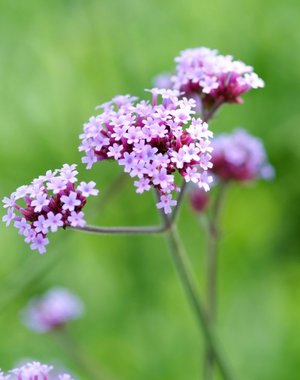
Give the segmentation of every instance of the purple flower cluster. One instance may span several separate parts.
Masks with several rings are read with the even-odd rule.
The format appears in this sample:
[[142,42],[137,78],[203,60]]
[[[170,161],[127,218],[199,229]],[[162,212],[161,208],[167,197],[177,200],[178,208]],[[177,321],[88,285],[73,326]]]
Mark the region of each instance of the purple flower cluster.
[[183,50],[175,60],[177,64],[175,74],[172,78],[174,88],[184,92],[187,96],[200,95],[204,106],[209,107],[217,103],[222,103],[226,102],[233,103],[242,103],[240,95],[248,91],[252,88],[255,89],[264,87],[264,81],[253,72],[253,68],[240,61],[235,61],[231,55],[224,56],[219,54],[217,50],[212,50],[204,47]]
[[128,96],[117,96],[112,101],[101,106],[103,112],[89,120],[84,126],[84,133],[80,136],[82,143],[79,149],[86,154],[82,161],[87,164],[87,168],[91,168],[96,161],[107,159],[115,159],[125,172],[136,179],[134,183],[137,193],[142,193],[153,187],[159,191],[160,197],[157,207],[163,209],[165,213],[171,213],[171,206],[176,205],[176,201],[172,198],[172,191],[178,191],[174,175],[176,170],[187,182],[191,181],[207,191],[212,178],[206,174],[211,165],[211,152],[210,139],[212,135],[207,126],[201,119],[193,117],[195,103],[193,99],[179,98],[180,94],[177,90],[151,89],[152,102],[144,101],[137,102],[135,98]]
[[213,145],[213,156],[212,160],[213,164],[212,172],[216,175],[224,180],[229,180],[246,181],[261,178],[268,179],[273,177],[274,173],[273,167],[268,163],[266,153],[262,141],[257,138],[252,136],[242,129],[237,129],[229,134],[222,134],[214,138],[212,145]]
[[74,379],[68,374],[62,374],[55,378],[49,374],[53,368],[53,366],[42,364],[38,362],[29,362],[22,366],[9,371],[9,374],[4,374],[0,369],[0,380],[9,380],[7,379],[16,380],[72,380]]
[[35,332],[47,332],[61,327],[69,321],[79,318],[82,314],[84,309],[82,302],[78,297],[67,289],[61,288],[53,288],[40,297],[32,299],[22,313],[22,319],[25,325]]
[[84,214],[81,210],[85,204],[88,196],[98,194],[98,190],[95,189],[95,182],[81,182],[76,188],[77,176],[76,164],[70,165],[64,164],[60,170],[48,171],[44,175],[34,179],[30,185],[25,185],[20,187],[8,197],[3,198],[4,207],[7,208],[7,213],[2,220],[8,226],[12,221],[15,227],[19,230],[19,234],[25,237],[25,242],[29,244],[32,250],[38,250],[42,255],[46,250],[46,246],[49,242],[47,236],[48,232],[56,232],[58,228],[65,228],[68,226],[76,227],[85,225]]

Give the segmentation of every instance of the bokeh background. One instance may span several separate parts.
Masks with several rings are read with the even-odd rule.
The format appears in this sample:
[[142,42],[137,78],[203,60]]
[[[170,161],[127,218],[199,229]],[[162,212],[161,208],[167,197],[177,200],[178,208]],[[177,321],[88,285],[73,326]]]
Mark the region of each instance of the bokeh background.
[[[300,77],[300,30],[299,25],[300,3],[295,0],[198,1],[84,0],[0,0],[0,142],[1,198],[49,169],[60,167],[64,163],[80,163],[80,155],[77,150],[82,124],[95,112],[94,107],[115,95],[129,93],[141,96],[157,73],[174,70],[173,60],[180,50],[190,47],[205,46],[219,49],[222,54],[231,54],[253,66],[266,83],[265,89],[246,94],[244,106],[231,105],[224,107],[210,125],[215,133],[241,126],[263,139],[271,161],[276,170],[276,178],[270,183],[261,182],[248,186],[232,185],[222,217],[223,235],[221,250],[219,289],[220,297],[218,334],[237,379],[250,380],[297,379],[300,371],[300,339],[299,164],[300,114],[299,99]],[[13,227],[6,229],[2,224],[0,228],[0,367],[7,370],[23,358],[32,358],[49,363],[58,362],[75,373],[77,378],[88,379],[75,360],[51,334],[37,335],[27,330],[20,322],[19,313],[30,297],[56,285],[67,286],[82,298],[86,306],[85,317],[71,324],[68,330],[88,358],[99,364],[120,380],[176,380],[201,378],[203,342],[176,275],[163,237],[94,236],[71,231],[61,231],[53,235],[46,256],[31,252]],[[138,196],[128,180],[109,198],[90,200],[86,208],[86,217],[91,224],[112,225],[133,225],[158,222],[152,195]],[[196,217],[186,201],[179,219],[179,226],[204,294],[205,250],[206,239]],[[114,163],[102,163],[87,172],[80,164],[81,180],[96,180],[103,195],[121,171]]]

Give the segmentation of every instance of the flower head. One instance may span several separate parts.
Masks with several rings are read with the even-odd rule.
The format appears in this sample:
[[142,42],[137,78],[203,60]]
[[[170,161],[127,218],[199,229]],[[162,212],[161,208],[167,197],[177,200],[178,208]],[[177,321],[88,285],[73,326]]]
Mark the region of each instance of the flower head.
[[[86,203],[87,198],[91,195],[97,195],[98,191],[94,188],[96,183],[92,181],[88,183],[82,182],[76,188],[77,174],[76,165],[70,165],[64,164],[61,170],[49,171],[44,175],[33,180],[30,185],[25,185],[20,187],[8,197],[3,198],[4,207],[8,210],[2,219],[6,226],[13,222],[15,227],[19,230],[19,234],[22,235],[32,250],[38,250],[41,254],[46,252],[46,246],[49,242],[47,235],[50,231],[55,232],[60,228],[83,226],[85,223],[82,209]],[[73,216],[78,215],[77,219]]]
[[15,380],[70,380],[74,380],[71,376],[66,374],[58,375],[58,377],[55,377],[50,374],[53,368],[53,366],[46,365],[39,362],[30,362],[21,366],[10,371],[5,375],[0,369],[0,380],[8,380],[6,379]]
[[259,178],[270,179],[274,174],[274,168],[268,163],[266,153],[262,141],[257,138],[252,136],[242,129],[237,129],[229,134],[222,134],[214,138],[212,145],[214,149],[213,151],[212,158],[213,165],[212,172],[216,175],[224,180],[231,180],[244,181],[253,180]]
[[22,319],[25,325],[29,327],[32,330],[38,332],[46,332],[61,327],[71,320],[79,318],[83,312],[83,305],[81,301],[78,297],[68,290],[63,288],[53,288],[42,296],[31,300],[27,306],[22,312]]
[[[127,174],[136,179],[134,183],[137,193],[142,193],[154,187],[159,191],[161,198],[156,207],[163,208],[165,213],[171,213],[171,207],[177,203],[172,198],[172,192],[177,191],[178,187],[175,182],[175,173],[177,172],[188,181],[193,180],[198,186],[209,190],[210,177],[204,175],[209,167],[211,149],[210,142],[212,135],[207,126],[201,119],[194,117],[194,109],[195,103],[193,99],[179,98],[179,91],[154,88],[148,91],[152,94],[152,102],[144,101],[137,102],[135,98],[129,96],[117,97],[102,106],[103,112],[89,120],[84,126],[84,131],[80,137],[82,141],[79,150],[86,153],[82,161],[87,164],[87,168],[91,168],[95,162],[107,159],[115,159]],[[79,187],[83,190],[89,191],[90,185]],[[191,168],[193,172],[191,179]]]
[[255,74],[252,67],[245,64],[243,62],[234,60],[232,56],[228,55],[226,56],[218,54],[218,50],[213,50],[203,47],[183,50],[175,60],[177,65],[175,74],[172,78],[173,88],[183,92],[188,96],[195,96],[199,95],[204,107],[209,108],[213,106],[217,103],[242,103],[241,95],[249,90],[264,87],[264,81]]

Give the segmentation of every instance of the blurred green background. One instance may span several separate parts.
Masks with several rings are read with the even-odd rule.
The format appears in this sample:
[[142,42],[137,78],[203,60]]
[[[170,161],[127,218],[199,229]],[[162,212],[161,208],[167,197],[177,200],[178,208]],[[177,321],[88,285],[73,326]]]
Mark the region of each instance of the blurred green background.
[[[173,59],[181,50],[189,47],[206,46],[219,49],[222,54],[231,54],[253,66],[266,83],[265,89],[246,94],[244,106],[231,105],[223,108],[211,125],[214,132],[229,131],[238,126],[244,127],[264,140],[270,159],[276,170],[276,179],[270,183],[259,183],[248,186],[232,185],[222,219],[223,237],[221,246],[220,279],[219,336],[237,379],[250,380],[297,379],[300,371],[300,323],[299,196],[300,192],[299,169],[300,108],[299,103],[300,73],[300,30],[299,25],[300,3],[295,0],[198,1],[84,0],[0,0],[0,107],[1,121],[0,140],[1,198],[49,169],[60,167],[64,163],[79,163],[81,157],[77,150],[82,124],[95,112],[94,107],[117,94],[131,93],[143,97],[143,88],[149,88],[153,77],[163,71],[171,71],[174,67]],[[51,335],[35,335],[20,324],[19,313],[30,297],[55,285],[65,286],[80,294],[86,306],[86,317],[71,324],[70,331],[88,357],[98,362],[119,380],[200,379],[203,342],[176,275],[163,237],[91,236],[72,231],[60,231],[52,236],[47,254],[43,256],[31,251],[14,229],[1,225],[0,271],[0,367],[7,370],[24,357],[49,362],[59,361],[82,379],[89,379]],[[119,193],[112,196],[109,204],[93,198],[86,207],[86,217],[91,224],[111,225],[157,223],[158,219],[151,194],[137,196],[129,180]],[[179,219],[179,227],[198,276],[203,295],[205,236],[186,201]],[[102,163],[87,171],[80,165],[81,179],[95,179],[103,194],[121,170],[112,163]]]

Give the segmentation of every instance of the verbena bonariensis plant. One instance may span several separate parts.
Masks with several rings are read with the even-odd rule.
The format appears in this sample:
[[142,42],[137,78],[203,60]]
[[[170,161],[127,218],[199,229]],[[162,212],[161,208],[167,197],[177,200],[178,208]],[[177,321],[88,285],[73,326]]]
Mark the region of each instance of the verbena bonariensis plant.
[[[158,86],[169,87],[149,89],[151,100],[139,100],[128,95],[116,97],[97,108],[102,110],[84,125],[84,132],[80,135],[81,143],[79,148],[84,154],[82,161],[90,170],[98,161],[115,160],[130,177],[134,178],[134,185],[138,194],[153,189],[157,197],[156,207],[160,212],[162,223],[158,226],[116,227],[87,226],[82,211],[88,196],[98,194],[93,181],[76,186],[76,165],[64,165],[62,169],[54,172],[49,171],[27,186],[22,186],[8,198],[3,200],[8,212],[2,219],[8,226],[12,221],[30,247],[44,254],[49,231],[54,232],[60,227],[64,229],[70,228],[101,234],[149,234],[166,233],[174,263],[206,342],[205,379],[212,379],[214,362],[225,380],[232,380],[233,376],[225,360],[214,331],[214,313],[212,305],[215,301],[216,289],[216,269],[208,270],[208,300],[205,308],[201,302],[194,276],[176,228],[176,219],[188,182],[194,184],[202,195],[209,190],[214,176],[219,176],[219,183],[227,183],[231,177],[240,180],[249,180],[261,175],[267,176],[271,174],[261,143],[242,131],[235,132],[232,139],[225,135],[214,140],[207,124],[221,106],[227,103],[242,103],[241,95],[253,88],[264,87],[264,82],[253,72],[253,68],[228,56],[219,55],[217,51],[206,48],[184,50],[176,59],[176,69],[173,76],[161,76],[157,78]],[[209,257],[216,256],[217,248],[216,220],[220,207],[220,196],[216,201],[212,214]],[[202,200],[201,208],[198,197],[199,211],[207,202]],[[16,201],[23,200],[22,206]],[[181,177],[181,185],[176,181]]]

